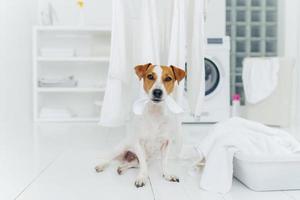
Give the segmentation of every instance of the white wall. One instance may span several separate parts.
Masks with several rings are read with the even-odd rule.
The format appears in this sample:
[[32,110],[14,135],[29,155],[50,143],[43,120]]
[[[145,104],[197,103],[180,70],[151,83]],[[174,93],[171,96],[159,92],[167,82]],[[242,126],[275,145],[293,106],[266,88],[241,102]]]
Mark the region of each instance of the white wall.
[[207,9],[208,9],[207,14],[206,28],[205,32],[208,37],[220,36],[224,36],[225,35],[226,17],[226,0],[208,0],[208,4]]
[[[57,15],[58,21],[57,25],[78,25],[79,19],[79,14],[78,10],[79,10],[76,0],[39,0],[39,4],[38,6],[39,10],[38,14],[39,16],[42,10],[47,10],[49,2],[55,9]],[[111,12],[112,0],[88,0],[83,2],[85,2],[84,11],[85,25],[91,25],[89,26],[98,25],[103,25],[110,24],[111,20]]]
[[[4,80],[4,73],[0,73],[0,123],[4,121],[5,119],[5,115],[4,110],[5,106],[4,99],[5,94],[4,87],[3,87],[5,83]],[[4,8],[3,3],[4,2],[0,1],[0,45],[2,42],[2,38],[4,38],[3,33],[3,31],[1,31],[1,27],[3,27],[4,20],[3,15],[4,17]],[[0,47],[0,70],[2,71],[4,67],[3,58],[4,47],[1,44]]]
[[[283,31],[282,32],[283,39],[282,43],[283,51],[283,56],[295,59],[299,59],[300,54],[298,50],[298,46],[300,42],[300,35],[299,37],[300,32],[299,30],[300,16],[299,12],[300,2],[299,0],[291,0],[285,1],[283,0],[282,27]],[[300,130],[299,124],[300,126],[300,96],[299,98],[300,90],[300,81],[298,80],[300,76],[300,71],[299,60],[295,69],[295,77],[296,83],[294,83],[293,94],[292,112],[291,121],[291,125],[290,129],[295,133],[298,133]]]
[[298,35],[297,31],[298,25],[300,21],[298,14],[300,6],[300,1],[298,0],[287,0],[289,1],[285,1],[283,11],[283,23],[284,35],[283,33],[284,41],[284,55],[286,56],[295,58],[297,55],[297,42]]
[[3,121],[25,121],[29,119],[31,111],[31,89],[32,85],[31,72],[31,35],[32,26],[35,22],[37,4],[36,0],[25,1],[23,0],[0,0],[1,9],[0,16],[0,60],[0,70],[1,74],[0,91],[0,118]]
[[294,108],[294,116],[293,127],[296,135],[300,138],[300,14],[298,11],[298,18],[296,19],[299,19],[298,26],[298,32],[297,30],[298,36],[298,45],[296,61],[296,78],[297,76],[296,83],[295,92],[294,101],[295,99]]

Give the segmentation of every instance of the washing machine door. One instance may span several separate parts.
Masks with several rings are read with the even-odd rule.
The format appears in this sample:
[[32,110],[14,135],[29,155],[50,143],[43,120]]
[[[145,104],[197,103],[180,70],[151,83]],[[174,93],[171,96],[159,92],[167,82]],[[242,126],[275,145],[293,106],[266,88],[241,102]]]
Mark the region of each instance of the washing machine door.
[[209,96],[213,95],[216,91],[220,83],[220,72],[216,63],[211,60],[207,58],[205,58],[205,96]]

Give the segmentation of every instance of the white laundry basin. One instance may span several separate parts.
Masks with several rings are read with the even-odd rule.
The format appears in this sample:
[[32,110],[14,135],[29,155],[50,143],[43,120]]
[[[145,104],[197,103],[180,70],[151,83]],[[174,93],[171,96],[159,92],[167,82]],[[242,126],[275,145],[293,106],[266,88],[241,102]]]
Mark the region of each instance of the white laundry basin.
[[234,176],[248,187],[253,190],[258,191],[283,190],[300,190],[300,154],[296,154],[288,156],[274,156],[270,157],[253,155],[246,155],[241,153],[237,153],[234,157],[233,163],[234,169],[233,167]]

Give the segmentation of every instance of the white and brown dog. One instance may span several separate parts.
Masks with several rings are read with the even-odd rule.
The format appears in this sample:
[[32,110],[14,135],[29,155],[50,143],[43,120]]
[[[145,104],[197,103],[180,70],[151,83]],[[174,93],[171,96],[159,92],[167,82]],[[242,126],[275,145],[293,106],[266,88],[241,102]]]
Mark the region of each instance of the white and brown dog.
[[185,76],[185,72],[180,68],[173,66],[157,66],[149,64],[135,66],[135,71],[139,79],[143,81],[143,87],[147,95],[147,101],[144,102],[144,107],[141,115],[136,115],[132,123],[133,131],[114,151],[109,153],[102,164],[97,165],[94,169],[98,172],[103,171],[109,164],[114,159],[120,160],[122,163],[118,168],[118,173],[121,174],[127,169],[132,168],[139,167],[139,173],[135,183],[136,188],[144,186],[148,177],[147,161],[160,153],[162,162],[162,175],[166,180],[174,182],[179,182],[179,178],[176,176],[169,173],[168,168],[168,155],[171,144],[174,138],[180,134],[181,124],[177,116],[168,109],[167,102],[169,96],[174,90],[176,82],[179,83]]

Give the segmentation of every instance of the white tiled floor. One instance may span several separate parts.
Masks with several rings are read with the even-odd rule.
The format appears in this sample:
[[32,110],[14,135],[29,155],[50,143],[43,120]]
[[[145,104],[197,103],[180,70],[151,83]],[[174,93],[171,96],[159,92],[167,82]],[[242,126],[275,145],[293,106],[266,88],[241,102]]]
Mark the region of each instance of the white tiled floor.
[[[110,148],[123,138],[125,133],[123,129],[114,130],[114,131],[91,124],[45,124],[37,125],[15,124],[13,125],[0,125],[0,200],[7,200],[13,199],[22,200],[77,200],[110,199],[115,200],[126,199],[165,200],[169,199],[192,200],[200,199],[211,200],[266,200],[270,199],[275,200],[291,200],[300,199],[300,191],[254,192],[248,189],[242,184],[235,180],[231,192],[224,195],[204,191],[198,188],[199,175],[190,175],[191,163],[187,160],[174,163],[177,167],[174,169],[180,177],[180,183],[170,183],[161,178],[158,163],[153,163],[150,167],[150,172],[149,181],[146,187],[137,189],[133,184],[137,172],[135,168],[120,176],[116,173],[117,163],[113,164],[107,171],[99,174],[95,173],[93,167],[99,160],[100,153]],[[185,144],[192,144],[200,139],[207,131],[207,126],[185,126]]]

